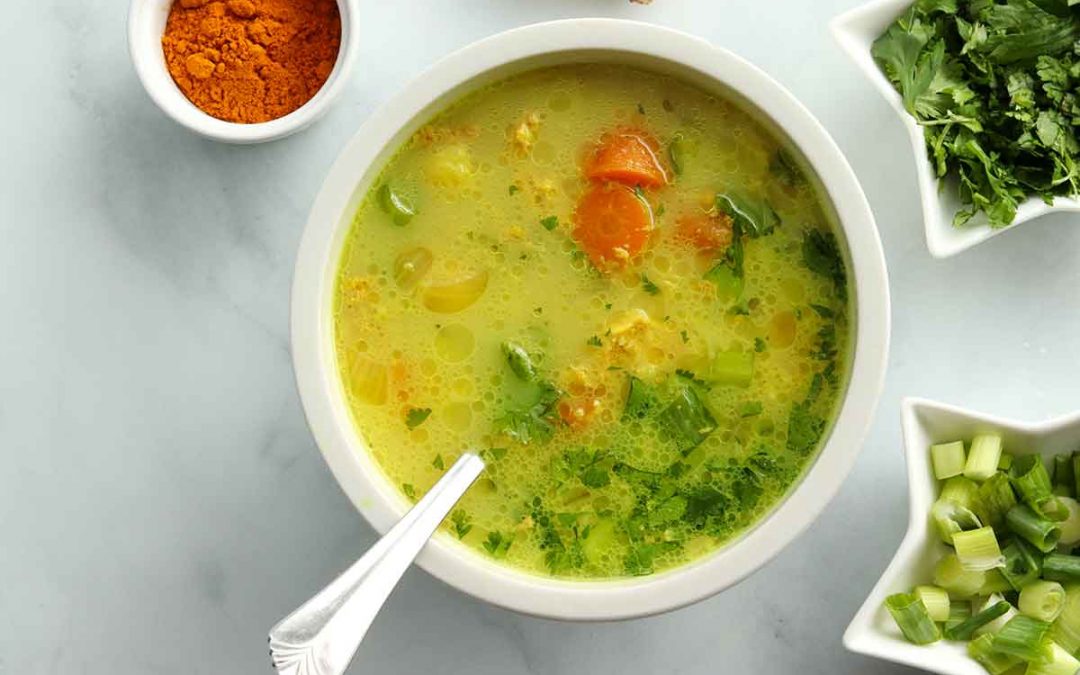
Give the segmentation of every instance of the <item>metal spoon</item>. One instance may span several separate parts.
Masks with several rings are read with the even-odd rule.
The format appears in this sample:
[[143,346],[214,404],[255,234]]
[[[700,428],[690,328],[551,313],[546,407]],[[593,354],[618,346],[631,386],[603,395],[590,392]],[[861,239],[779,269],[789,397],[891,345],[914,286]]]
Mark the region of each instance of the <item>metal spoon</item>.
[[420,501],[355,563],[321,591],[272,628],[269,634],[270,652],[274,668],[282,675],[341,675],[348,666],[368,629],[397,583],[441,523],[484,469],[484,461],[475,454],[465,452]]

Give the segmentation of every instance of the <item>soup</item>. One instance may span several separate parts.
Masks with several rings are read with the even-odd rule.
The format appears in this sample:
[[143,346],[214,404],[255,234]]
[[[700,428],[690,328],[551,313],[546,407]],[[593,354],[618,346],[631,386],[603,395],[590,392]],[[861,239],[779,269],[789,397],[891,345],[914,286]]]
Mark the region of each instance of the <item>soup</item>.
[[469,448],[485,457],[488,468],[443,526],[451,536],[488,557],[518,569],[546,576],[598,579],[650,574],[697,559],[731,540],[775,506],[811,462],[831,423],[847,379],[851,313],[841,246],[812,182],[782,143],[737,104],[665,76],[616,65],[584,64],[534,70],[468,94],[429,121],[389,161],[360,205],[342,253],[334,301],[337,363],[354,420],[377,464],[410,501],[417,499]]

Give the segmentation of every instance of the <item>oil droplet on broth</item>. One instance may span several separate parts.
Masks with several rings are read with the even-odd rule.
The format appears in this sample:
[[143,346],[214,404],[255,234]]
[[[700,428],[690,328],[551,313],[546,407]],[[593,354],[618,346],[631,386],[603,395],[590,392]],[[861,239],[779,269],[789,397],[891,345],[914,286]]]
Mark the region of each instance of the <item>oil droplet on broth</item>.
[[446,361],[453,363],[463,361],[473,353],[475,346],[475,337],[470,329],[460,324],[451,324],[442,327],[437,332],[435,338],[435,345],[437,354]]

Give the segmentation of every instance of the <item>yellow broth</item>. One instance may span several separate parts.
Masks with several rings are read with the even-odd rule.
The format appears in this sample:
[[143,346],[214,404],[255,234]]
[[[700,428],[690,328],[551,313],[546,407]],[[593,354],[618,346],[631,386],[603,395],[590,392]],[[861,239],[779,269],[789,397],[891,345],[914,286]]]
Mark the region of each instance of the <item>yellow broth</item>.
[[[391,159],[360,206],[342,254],[334,304],[338,366],[357,429],[384,473],[412,501],[420,497],[467,448],[482,452],[489,467],[443,528],[480,554],[539,575],[596,579],[648,574],[686,563],[716,549],[765,515],[802,474],[826,436],[846,381],[850,332],[845,270],[833,228],[815,191],[775,137],[736,104],[669,77],[621,66],[584,64],[528,71],[471,93],[431,119]],[[575,238],[575,204],[591,186],[581,169],[591,147],[608,131],[628,128],[645,130],[661,144],[656,154],[670,181],[662,187],[635,190],[653,215],[653,230],[643,251],[622,264],[596,269]],[[771,233],[751,237],[747,226],[722,250],[701,251],[675,235],[684,217],[723,218],[717,195],[742,195],[769,205],[781,221]],[[742,289],[733,281],[735,246],[742,246]]]

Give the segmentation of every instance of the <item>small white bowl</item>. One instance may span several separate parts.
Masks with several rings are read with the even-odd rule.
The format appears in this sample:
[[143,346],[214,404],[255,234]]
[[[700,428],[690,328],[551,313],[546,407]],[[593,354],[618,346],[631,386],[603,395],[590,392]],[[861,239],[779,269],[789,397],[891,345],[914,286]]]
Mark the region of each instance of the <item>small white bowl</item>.
[[161,41],[173,0],[132,0],[128,20],[128,38],[130,55],[139,78],[147,92],[156,105],[176,122],[194,132],[211,139],[228,143],[251,144],[276,140],[303,130],[324,115],[345,87],[358,51],[358,31],[355,26],[358,0],[337,0],[341,21],[341,40],[337,61],[327,80],[315,96],[298,109],[284,116],[264,123],[244,124],[220,120],[202,111],[190,101],[177,86],[167,68]]
[[955,190],[948,184],[941,190],[933,167],[928,157],[923,129],[904,108],[902,98],[871,56],[871,45],[914,0],[876,0],[834,18],[830,24],[831,33],[843,50],[898,113],[909,135],[915,162],[916,178],[921,198],[926,240],[931,254],[939,259],[949,257],[1011,229],[1022,223],[1054,211],[1071,212],[1080,211],[1080,201],[1062,197],[1055,198],[1053,206],[1047,205],[1040,197],[1030,197],[1020,204],[1012,224],[1004,228],[990,228],[981,212],[961,228],[953,225],[953,217],[961,206]]
[[1070,452],[1080,445],[1080,412],[1039,423],[1027,423],[995,417],[936,402],[907,397],[901,404],[901,418],[909,488],[909,522],[907,532],[895,556],[848,627],[843,638],[844,646],[851,651],[945,675],[985,675],[985,670],[966,654],[966,643],[943,640],[926,646],[914,645],[906,641],[883,605],[885,598],[893,593],[908,592],[916,585],[931,583],[934,566],[947,551],[930,524],[929,511],[938,494],[938,486],[929,461],[929,448],[931,444],[969,438],[978,433],[996,431],[1003,434],[1005,451],[1018,455],[1038,453],[1046,457],[1063,452]]
[[649,24],[605,19],[577,19],[527,26],[484,39],[443,59],[408,85],[367,120],[336,160],[313,206],[298,252],[292,293],[291,332],[293,361],[303,407],[317,443],[343,490],[378,531],[386,532],[411,506],[378,467],[353,424],[337,366],[332,309],[334,285],[342,248],[359,204],[387,160],[427,120],[466,92],[526,70],[567,63],[594,62],[622,63],[683,79],[760,112],[760,120],[791,140],[812,167],[844,233],[856,307],[851,375],[839,415],[820,453],[801,480],[773,510],[740,538],[694,563],[648,577],[591,582],[562,580],[527,574],[500,565],[440,532],[418,557],[418,565],[446,583],[488,602],[533,615],[572,620],[611,620],[654,614],[699,601],[743,579],[777,554],[816,518],[849,474],[875,410],[886,367],[889,335],[889,297],[884,257],[871,211],[852,170],[826,131],[794,97],[766,74],[733,54],[687,34]]

